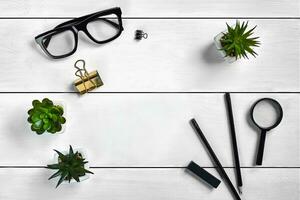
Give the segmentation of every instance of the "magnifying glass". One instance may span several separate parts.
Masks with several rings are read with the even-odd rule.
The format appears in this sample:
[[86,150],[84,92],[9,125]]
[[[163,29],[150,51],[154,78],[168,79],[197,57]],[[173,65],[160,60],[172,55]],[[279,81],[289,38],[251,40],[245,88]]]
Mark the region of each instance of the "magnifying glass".
[[261,130],[261,134],[260,139],[258,150],[256,161],[256,165],[262,165],[263,155],[265,143],[266,133],[279,125],[283,117],[283,111],[281,105],[276,100],[269,98],[262,98],[255,102],[252,107],[250,112],[253,123]]

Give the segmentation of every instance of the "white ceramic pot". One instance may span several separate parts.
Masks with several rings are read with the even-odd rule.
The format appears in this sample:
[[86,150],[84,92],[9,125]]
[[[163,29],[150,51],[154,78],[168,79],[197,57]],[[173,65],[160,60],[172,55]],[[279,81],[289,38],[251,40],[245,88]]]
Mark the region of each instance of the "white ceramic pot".
[[[54,106],[55,105],[58,105],[62,107],[64,111],[63,116],[66,120],[66,121],[64,124],[60,124],[63,126],[62,127],[61,131],[57,132],[53,134],[46,132],[44,134],[46,133],[52,135],[65,133],[64,132],[66,128],[67,118],[66,115],[67,117],[67,110],[66,105],[63,101],[57,100],[59,101],[53,101]],[[31,128],[31,123],[27,123],[29,124],[29,128],[31,132],[32,131]],[[32,108],[31,106],[30,110]]]
[[[84,159],[85,157],[85,161],[88,161],[86,153],[83,149],[79,148],[75,149],[73,149],[74,153],[78,151],[82,156]],[[86,173],[84,176],[79,177],[80,182],[87,180],[90,177],[89,174]],[[53,164],[57,164],[58,162],[58,157],[59,157],[57,153],[54,154]],[[84,163],[84,168],[88,170],[90,169],[88,163],[86,163],[85,165]],[[68,151],[60,151],[62,154],[66,155],[70,152]],[[67,180],[65,180],[61,183],[64,184],[69,184],[69,181]],[[76,183],[78,182],[74,179],[71,179],[70,183]],[[59,175],[56,179],[58,180],[60,178]]]
[[61,131],[54,133],[55,134],[61,134],[65,132],[67,122],[67,116],[66,118],[67,114],[67,109],[66,104],[62,101],[53,101],[53,102],[54,105],[58,105],[62,107],[64,112],[63,115],[63,116],[66,120],[66,122],[64,124],[60,124],[62,125],[62,127]]
[[222,49],[222,46],[220,41],[223,36],[223,32],[219,33],[216,37],[215,35],[214,40],[215,45],[223,58],[229,63],[233,63],[234,62],[238,60],[234,57],[232,57],[226,56],[226,54],[224,50],[219,50]]

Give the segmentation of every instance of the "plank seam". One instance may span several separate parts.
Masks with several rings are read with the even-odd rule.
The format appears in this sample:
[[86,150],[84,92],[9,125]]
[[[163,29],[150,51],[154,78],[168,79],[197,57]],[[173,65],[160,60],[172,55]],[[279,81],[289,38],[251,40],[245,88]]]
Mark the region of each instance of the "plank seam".
[[[293,16],[287,17],[261,17],[263,16],[255,17],[244,17],[235,16],[231,17],[122,17],[122,19],[141,19],[160,20],[167,19],[174,20],[172,19],[178,20],[176,19],[190,20],[197,19],[195,20],[202,19],[265,19],[276,20],[295,19],[300,19],[300,17],[291,17]],[[21,19],[19,20],[28,19],[73,19],[76,17],[72,17],[68,16],[69,17],[0,17],[0,19]]]
[[[153,91],[147,92],[129,92],[123,91],[125,92],[89,92],[89,94],[222,94],[226,93],[245,94],[261,94],[265,93],[274,94],[299,94],[300,92],[294,91],[270,91],[250,91],[246,92],[238,91],[222,91],[208,92],[210,91],[204,92],[157,92]],[[32,92],[28,91],[30,92],[0,92],[0,96],[2,94],[76,94],[79,92],[36,92]]]
[[[90,168],[97,169],[184,169],[187,167],[168,167],[156,166],[152,166],[146,167],[148,166],[134,167],[130,167],[122,166],[118,167],[108,166],[104,167],[98,166],[90,166]],[[240,168],[247,169],[286,169],[300,169],[300,165],[299,167],[283,166],[277,167],[272,167],[268,166],[266,167],[242,167]],[[14,168],[18,169],[19,168],[23,169],[30,168],[46,168],[46,166],[0,166],[0,169],[10,168]],[[209,166],[203,167],[202,165],[202,168],[212,169],[218,167],[207,167]],[[224,168],[229,169],[233,169],[236,167],[222,167]]]

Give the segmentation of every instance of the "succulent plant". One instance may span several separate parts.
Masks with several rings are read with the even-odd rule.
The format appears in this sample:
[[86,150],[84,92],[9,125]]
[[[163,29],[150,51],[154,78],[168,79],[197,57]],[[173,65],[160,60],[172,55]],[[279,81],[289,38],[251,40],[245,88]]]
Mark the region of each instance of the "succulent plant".
[[237,59],[242,57],[244,58],[248,58],[247,53],[249,53],[255,57],[256,57],[257,53],[253,50],[253,47],[258,47],[261,43],[256,40],[260,37],[250,37],[253,33],[253,32],[256,27],[256,26],[249,30],[247,30],[248,26],[248,22],[242,22],[241,26],[239,21],[236,21],[235,27],[230,27],[226,22],[227,28],[227,32],[223,34],[222,38],[220,40],[222,46],[221,50],[225,51],[226,55],[227,56],[234,57]]
[[67,120],[63,117],[64,111],[62,107],[58,105],[54,105],[52,101],[47,98],[44,98],[41,103],[39,100],[35,100],[32,102],[33,108],[31,108],[28,112],[29,116],[28,118],[28,122],[31,123],[31,130],[36,132],[38,134],[42,134],[46,131],[53,134],[62,130],[62,126],[66,121]]
[[73,179],[77,181],[77,182],[81,182],[80,181],[79,177],[83,176],[87,173],[93,174],[94,173],[84,168],[84,164],[88,163],[77,150],[74,154],[74,152],[72,147],[70,144],[69,152],[66,156],[60,152],[56,150],[54,150],[58,155],[58,163],[49,165],[48,164],[46,168],[55,170],[59,170],[53,174],[48,180],[60,176],[59,180],[56,186],[57,187],[64,181],[68,181],[69,183]]

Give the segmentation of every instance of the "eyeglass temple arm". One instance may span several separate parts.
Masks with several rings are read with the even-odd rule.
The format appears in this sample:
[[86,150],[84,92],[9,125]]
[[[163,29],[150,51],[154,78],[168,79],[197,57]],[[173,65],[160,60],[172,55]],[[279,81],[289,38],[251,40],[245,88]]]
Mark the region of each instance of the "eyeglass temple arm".
[[[80,18],[78,18],[65,22],[61,24],[60,24],[54,28],[54,29],[62,27],[66,25],[69,25],[71,23],[77,23],[75,22],[80,21],[81,18],[82,18],[84,17],[80,17]],[[119,24],[116,23],[105,18],[98,18],[98,20],[102,20],[107,22],[108,23],[109,23],[115,27],[116,28],[120,28]],[[50,42],[51,38],[51,36],[45,40],[44,44],[46,48],[47,48]],[[87,16],[83,16],[85,17]]]

